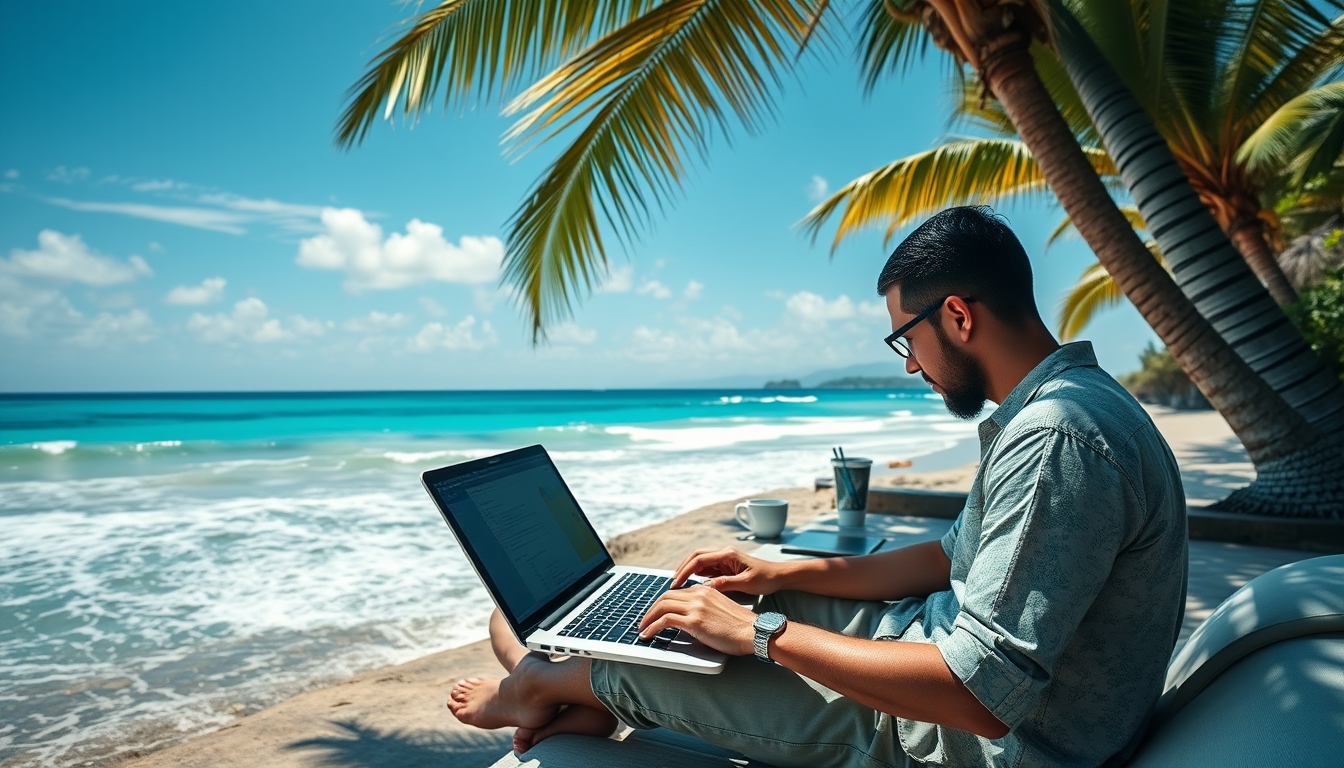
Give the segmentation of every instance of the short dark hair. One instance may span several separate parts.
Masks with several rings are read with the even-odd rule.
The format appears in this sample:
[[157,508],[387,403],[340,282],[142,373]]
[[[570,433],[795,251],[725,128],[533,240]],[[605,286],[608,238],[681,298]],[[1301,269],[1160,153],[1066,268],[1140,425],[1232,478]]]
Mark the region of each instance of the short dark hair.
[[887,261],[878,279],[877,288],[879,295],[885,295],[894,284],[901,284],[901,310],[914,314],[949,295],[972,296],[1003,321],[1018,326],[1040,318],[1034,299],[1031,266],[1025,250],[1004,219],[987,206],[964,206],[945,209],[925,221],[898,245]]

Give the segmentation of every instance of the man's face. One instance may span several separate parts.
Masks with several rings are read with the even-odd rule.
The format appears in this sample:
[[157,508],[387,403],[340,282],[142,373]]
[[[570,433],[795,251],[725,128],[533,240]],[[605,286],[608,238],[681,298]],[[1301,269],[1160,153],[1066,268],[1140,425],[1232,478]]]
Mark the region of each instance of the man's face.
[[[971,419],[979,415],[987,398],[988,379],[980,361],[965,349],[959,336],[951,338],[943,326],[946,316],[946,309],[939,309],[924,321],[911,328],[904,337],[911,354],[904,362],[907,373],[919,373],[944,400],[949,412],[958,418]],[[892,286],[885,298],[894,331],[907,323],[924,307],[913,308],[914,312],[905,312],[900,305],[899,286]]]

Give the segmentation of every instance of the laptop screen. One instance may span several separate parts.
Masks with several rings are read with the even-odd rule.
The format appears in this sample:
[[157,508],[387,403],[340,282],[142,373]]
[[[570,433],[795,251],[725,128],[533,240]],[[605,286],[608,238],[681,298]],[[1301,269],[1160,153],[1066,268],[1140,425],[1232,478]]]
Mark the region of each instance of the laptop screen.
[[557,608],[564,593],[585,577],[612,564],[608,554],[544,449],[536,446],[425,473],[425,482],[499,604],[516,626],[541,620],[543,609]]

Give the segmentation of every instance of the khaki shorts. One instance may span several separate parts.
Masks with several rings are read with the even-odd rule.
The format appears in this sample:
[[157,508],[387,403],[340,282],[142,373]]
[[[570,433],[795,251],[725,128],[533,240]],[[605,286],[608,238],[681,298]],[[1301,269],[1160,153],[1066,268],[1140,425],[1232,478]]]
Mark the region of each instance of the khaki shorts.
[[[752,657],[731,657],[720,675],[703,675],[634,664],[593,660],[591,667],[592,692],[624,723],[639,730],[664,727],[777,766],[854,766],[899,768],[908,764],[887,717],[779,665],[764,663]],[[888,603],[846,600],[788,591],[762,597],[756,611],[777,611],[795,621],[858,637],[871,638]]]

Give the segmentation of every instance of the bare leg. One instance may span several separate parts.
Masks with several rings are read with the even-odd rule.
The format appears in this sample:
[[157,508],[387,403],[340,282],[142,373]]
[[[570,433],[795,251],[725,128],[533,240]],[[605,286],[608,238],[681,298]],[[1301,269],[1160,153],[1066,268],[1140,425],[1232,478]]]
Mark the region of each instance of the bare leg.
[[490,621],[491,644],[497,658],[510,674],[502,680],[472,678],[460,681],[450,691],[448,707],[459,721],[484,728],[518,726],[514,739],[515,750],[523,752],[543,739],[559,733],[575,733],[604,736],[614,732],[617,721],[593,694],[589,681],[589,661],[575,658],[553,663],[540,654],[532,654],[514,638],[510,628],[496,610]]
[[499,610],[495,609],[492,613],[489,622],[489,632],[492,649],[495,655],[506,671],[511,673],[519,661],[530,652],[526,647],[517,641],[506,621]]

